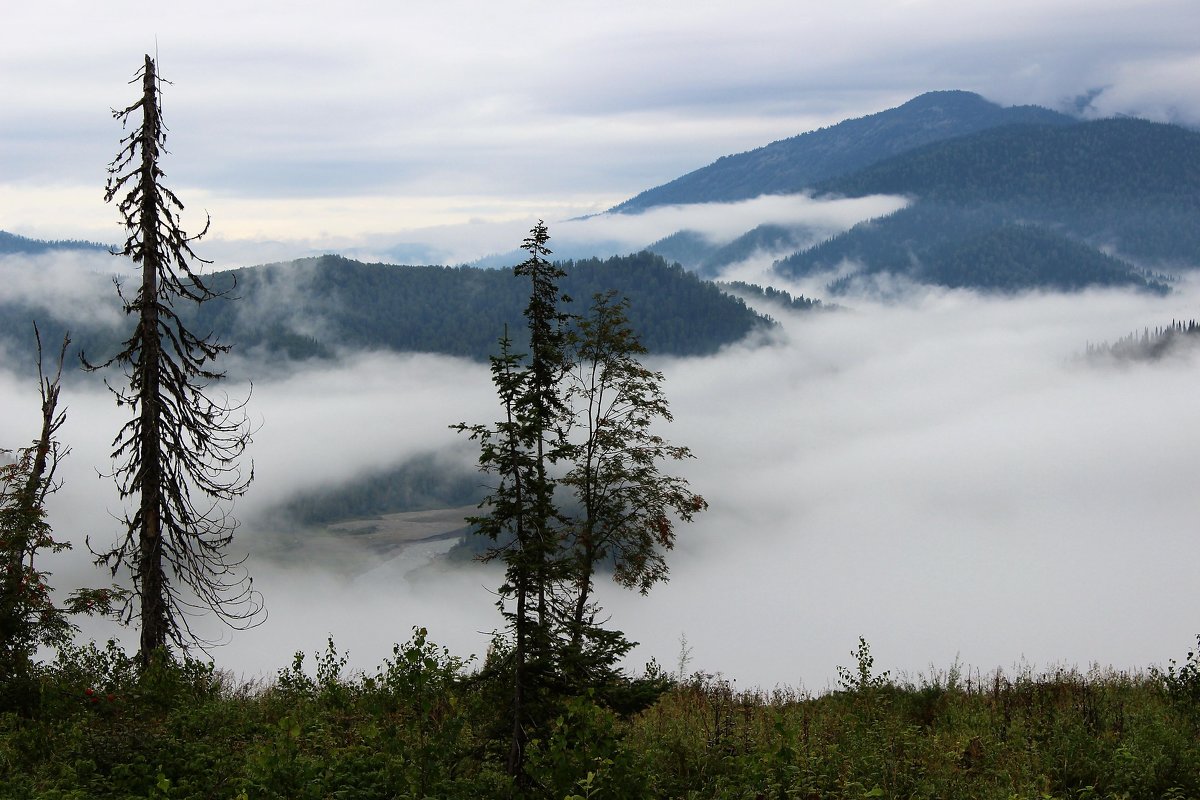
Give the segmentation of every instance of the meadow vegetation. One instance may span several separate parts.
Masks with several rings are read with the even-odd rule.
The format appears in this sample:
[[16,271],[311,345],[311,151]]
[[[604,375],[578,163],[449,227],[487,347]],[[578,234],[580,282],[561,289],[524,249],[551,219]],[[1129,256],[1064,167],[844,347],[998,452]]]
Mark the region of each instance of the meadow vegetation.
[[739,691],[722,676],[668,674],[653,664],[629,683],[649,704],[621,713],[584,690],[566,700],[550,726],[529,744],[527,768],[532,784],[521,792],[506,773],[507,727],[505,692],[476,661],[456,658],[419,629],[373,672],[346,673],[347,658],[332,641],[311,659],[300,653],[269,682],[243,685],[206,662],[159,660],[144,671],[116,645],[68,647],[38,671],[35,703],[25,712],[0,714],[0,798],[506,798],[1000,798],[1200,798],[1200,662],[1194,650],[1183,663],[1133,674],[1095,668],[974,672],[957,666],[908,679],[876,672],[868,644],[860,640],[835,689],[815,695],[790,689]]

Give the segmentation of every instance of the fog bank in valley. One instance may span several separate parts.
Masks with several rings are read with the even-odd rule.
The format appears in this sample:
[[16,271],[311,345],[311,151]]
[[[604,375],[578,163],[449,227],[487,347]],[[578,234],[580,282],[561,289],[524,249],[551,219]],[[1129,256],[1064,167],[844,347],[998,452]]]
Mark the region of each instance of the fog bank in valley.
[[[772,339],[736,345],[709,359],[657,360],[676,419],[664,432],[698,456],[680,468],[712,507],[680,532],[670,583],[643,597],[606,587],[601,596],[614,625],[642,644],[631,658],[635,667],[652,657],[674,670],[683,635],[691,648],[689,668],[723,673],[741,686],[787,684],[819,691],[829,685],[861,634],[871,642],[878,668],[911,674],[960,662],[985,671],[1019,664],[1136,667],[1182,657],[1194,636],[1197,488],[1192,462],[1200,444],[1194,399],[1200,363],[1187,356],[1152,364],[1094,367],[1075,360],[1086,345],[1196,314],[1200,289],[1194,281],[1166,298],[1115,292],[985,299],[967,292],[923,290],[888,303],[848,298],[844,311],[801,314],[766,308],[782,325]],[[213,651],[218,664],[242,675],[272,674],[297,650],[316,651],[330,635],[360,669],[375,667],[416,624],[460,654],[483,653],[498,619],[492,592],[501,580],[495,567],[452,568],[420,547],[349,572],[325,557],[279,559],[279,521],[270,511],[288,497],[387,468],[415,455],[437,452],[449,463],[472,465],[476,453],[448,424],[493,421],[497,413],[486,365],[433,356],[368,354],[255,381],[249,408],[258,429],[252,449],[257,479],[236,510],[245,523],[238,536],[271,614],[260,628],[227,636],[228,645]],[[77,549],[52,563],[55,586],[99,585],[106,575],[88,566],[83,536],[105,544],[116,532],[119,507],[111,481],[97,477],[122,417],[97,380],[63,393],[70,417],[62,437],[74,450],[63,467],[64,489],[53,499],[50,522]],[[36,385],[4,371],[0,388],[8,412],[0,423],[0,442],[9,447],[31,439],[37,420]],[[85,633],[104,638],[113,629],[92,621]]]

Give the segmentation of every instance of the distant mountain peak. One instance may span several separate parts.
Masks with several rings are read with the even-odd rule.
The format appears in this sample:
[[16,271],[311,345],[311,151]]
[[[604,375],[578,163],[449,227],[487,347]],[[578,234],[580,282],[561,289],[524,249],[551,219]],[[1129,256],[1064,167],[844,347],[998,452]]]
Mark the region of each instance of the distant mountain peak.
[[[988,108],[1001,108],[1001,106],[986,99],[977,93],[964,90],[935,90],[924,93],[913,98],[892,110],[910,110],[930,108],[959,107]],[[889,113],[885,111],[877,113]]]
[[1004,125],[1023,123],[1054,125],[1074,124],[1075,118],[1037,106],[1004,107],[966,90],[930,91],[887,110],[781,140],[747,152],[721,158],[707,166],[642,193],[612,208],[611,212],[634,213],[659,205],[738,201],[766,194],[789,194],[801,192],[827,180],[854,172],[877,162],[918,147]]

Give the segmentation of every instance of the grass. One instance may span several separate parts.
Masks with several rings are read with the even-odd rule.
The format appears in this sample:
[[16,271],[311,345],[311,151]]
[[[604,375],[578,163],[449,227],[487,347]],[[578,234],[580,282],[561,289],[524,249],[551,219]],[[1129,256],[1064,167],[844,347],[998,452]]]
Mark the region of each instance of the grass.
[[[1183,666],[1134,674],[1100,669],[963,675],[958,667],[912,680],[875,673],[867,645],[860,641],[857,669],[842,669],[840,689],[816,696],[789,691],[735,691],[727,680],[699,673],[675,683],[648,708],[626,718],[596,704],[586,691],[564,702],[558,719],[530,745],[529,766],[537,787],[533,796],[552,798],[960,798],[1042,800],[1049,798],[1200,798],[1200,664],[1193,653]],[[235,685],[206,663],[160,664],[142,676],[115,646],[70,649],[40,673],[33,712],[0,714],[0,798],[451,798],[519,796],[504,773],[503,691],[429,640],[420,628],[373,674],[344,675],[345,660],[331,642],[311,665],[300,655],[268,685]]]

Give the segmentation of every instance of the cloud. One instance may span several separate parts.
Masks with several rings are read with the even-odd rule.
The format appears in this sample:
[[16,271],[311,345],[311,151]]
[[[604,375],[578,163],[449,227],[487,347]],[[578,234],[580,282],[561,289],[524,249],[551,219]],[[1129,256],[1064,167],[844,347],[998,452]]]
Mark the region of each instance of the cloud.
[[[782,683],[820,690],[832,682],[861,634],[871,642],[879,668],[911,673],[961,662],[985,670],[1017,663],[1142,666],[1176,657],[1194,634],[1192,566],[1200,555],[1194,535],[1194,454],[1200,445],[1192,401],[1197,357],[1118,369],[1083,366],[1073,358],[1088,344],[1195,315],[1200,287],[1191,281],[1166,298],[1119,292],[986,298],[959,291],[925,290],[886,304],[859,299],[843,312],[796,315],[771,309],[784,328],[771,343],[733,346],[711,359],[658,359],[676,420],[663,432],[698,455],[679,468],[712,507],[681,531],[670,583],[642,597],[605,586],[600,596],[615,625],[639,643],[635,664],[653,657],[673,669],[682,634],[693,649],[691,668],[722,672],[744,686]],[[499,576],[493,568],[449,569],[420,548],[352,575],[321,559],[287,570],[257,550],[274,524],[268,513],[281,500],[397,465],[412,455],[439,451],[458,465],[474,462],[472,447],[446,425],[495,419],[497,412],[486,366],[441,357],[365,354],[256,382],[250,410],[262,424],[251,450],[258,478],[236,513],[246,522],[239,535],[272,615],[260,629],[236,634],[215,655],[219,665],[245,674],[268,673],[287,664],[294,650],[317,651],[330,633],[359,669],[374,667],[418,624],[461,654],[482,653],[498,620],[492,603]],[[65,439],[73,448],[50,522],[78,548],[53,566],[55,586],[104,583],[81,547],[84,534],[104,543],[117,525],[102,510],[120,511],[111,482],[97,479],[121,415],[102,389],[72,386]],[[37,421],[33,384],[0,372],[0,396],[13,412],[0,419],[0,443],[27,442]]]
[[556,225],[555,236],[585,246],[593,242],[613,240],[635,247],[641,247],[681,230],[690,230],[701,234],[717,244],[728,242],[759,225],[770,224],[811,227],[827,236],[844,231],[863,220],[892,213],[907,204],[904,198],[884,196],[844,199],[816,199],[804,194],[790,195],[765,195],[749,200],[730,203],[709,203],[659,207],[639,214],[604,214],[582,220],[571,220]]
[[[91,235],[111,224],[98,194],[121,134],[107,110],[133,100],[126,82],[154,43],[169,85],[164,110],[170,129],[168,179],[186,203],[208,205],[228,236],[259,239],[362,238],[375,233],[483,218],[495,221],[599,210],[732,153],[896,105],[926,90],[963,88],[1002,102],[1058,105],[1092,88],[1108,87],[1095,106],[1101,112],[1198,121],[1194,69],[1200,8],[1187,0],[1021,3],[947,2],[882,3],[872,0],[810,8],[773,0],[730,6],[699,4],[683,19],[671,4],[582,3],[548,9],[510,0],[480,9],[456,2],[412,9],[361,1],[350,15],[323,5],[213,3],[202,9],[164,7],[150,13],[131,1],[77,9],[63,19],[48,5],[29,5],[6,20],[18,35],[0,56],[7,77],[0,98],[9,113],[0,160],[0,215],[26,233],[52,224],[51,238]],[[124,23],[100,44],[93,32],[115,17]],[[45,58],[47,41],[38,31],[52,31],[61,58]],[[73,193],[55,214],[49,191]]]
[[1157,121],[1196,126],[1200,125],[1200,89],[1192,78],[1200,67],[1200,53],[1172,53],[1167,55],[1158,55],[1120,65],[1111,84],[1094,99],[1090,109],[1091,115],[1099,117],[1115,116],[1127,113],[1124,109],[1137,106],[1139,115]]
[[114,276],[128,276],[130,262],[103,252],[65,250],[33,255],[18,254],[0,255],[0,300],[24,305],[41,318],[92,326],[113,326],[126,318],[111,282]]
[[[349,254],[361,259],[413,263],[405,257],[412,254],[449,264],[469,263],[487,256],[514,252],[537,219],[547,220],[556,258],[620,255],[638,251],[682,229],[697,232],[720,245],[764,223],[810,227],[814,241],[839,233],[866,219],[888,214],[906,205],[905,198],[882,196],[845,199],[816,199],[803,195],[768,195],[732,203],[710,203],[657,207],[638,214],[596,214],[565,219],[549,213],[494,222],[477,219],[464,224],[429,227],[372,236],[366,244],[348,248]],[[396,244],[397,240],[415,243],[410,245]]]
[[1085,343],[1189,313],[1196,295],[1164,301],[1113,293],[986,300],[965,293],[933,292],[904,304],[785,320],[791,342],[774,350],[729,353],[704,365],[668,367],[679,439],[692,442],[699,456],[694,483],[712,488],[713,515],[695,527],[677,562],[674,581],[637,613],[622,599],[613,614],[633,620],[630,637],[659,645],[685,631],[698,664],[750,683],[797,682],[822,689],[861,633],[873,643],[881,667],[916,671],[962,659],[985,670],[1027,658],[1039,664],[1102,662],[1128,667],[1163,661],[1190,635],[1190,622],[1177,606],[1189,594],[1189,577],[1175,559],[1195,557],[1186,537],[1192,494],[1186,461],[1197,440],[1188,430],[1187,390],[1196,363],[1144,366],[1123,372],[1083,368],[1070,359]]

